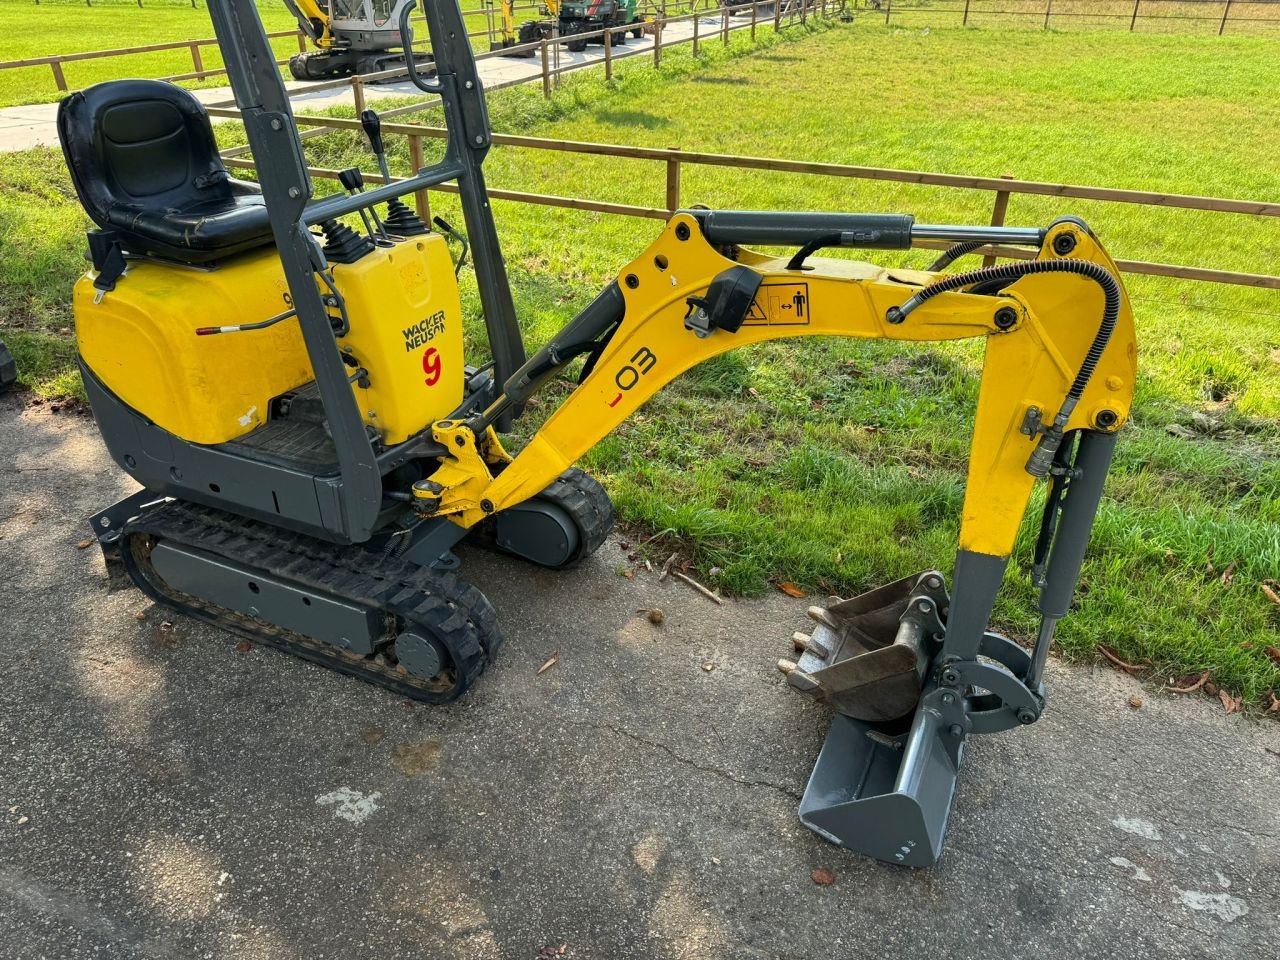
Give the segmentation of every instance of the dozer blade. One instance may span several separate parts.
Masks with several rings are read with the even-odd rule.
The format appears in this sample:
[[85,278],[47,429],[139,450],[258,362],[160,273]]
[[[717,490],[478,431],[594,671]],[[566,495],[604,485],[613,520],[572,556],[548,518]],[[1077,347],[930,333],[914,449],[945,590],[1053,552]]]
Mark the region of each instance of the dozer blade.
[[811,636],[796,634],[792,641],[803,652],[798,662],[780,661],[779,665],[793,687],[831,705],[837,712],[858,720],[882,722],[903,718],[915,708],[931,651],[942,637],[941,617],[948,603],[943,576],[934,570],[897,581],[828,607],[811,607],[808,614],[818,625]]
[[906,737],[888,738],[867,723],[836,714],[798,809],[802,823],[833,843],[889,863],[920,867],[932,865],[941,854],[963,751],[963,737],[943,732],[938,713],[921,706]]

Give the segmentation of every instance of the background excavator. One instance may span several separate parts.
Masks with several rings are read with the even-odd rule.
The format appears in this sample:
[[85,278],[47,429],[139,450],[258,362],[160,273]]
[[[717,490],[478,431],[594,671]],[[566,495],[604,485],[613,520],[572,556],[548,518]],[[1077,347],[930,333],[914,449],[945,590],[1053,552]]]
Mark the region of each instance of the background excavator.
[[[316,49],[294,55],[289,62],[290,73],[298,80],[322,80],[357,74],[375,73],[403,66],[406,58],[399,27],[401,13],[409,0],[283,0],[296,19],[300,28]],[[431,55],[419,54],[416,62],[420,69],[427,71],[432,60]]]
[[[816,629],[793,639],[802,656],[781,663],[791,687],[830,705],[834,719],[799,808],[802,821],[826,839],[891,863],[927,866],[939,857],[968,737],[1036,723],[1046,706],[1044,667],[1057,623],[1068,613],[1118,432],[1129,417],[1136,376],[1134,321],[1115,265],[1083,221],[1067,216],[1039,228],[929,225],[902,214],[683,209],[580,313],[531,357],[525,353],[482,170],[492,140],[484,94],[457,0],[426,6],[438,74],[429,80],[406,61],[414,85],[442,99],[450,130],[442,159],[401,179],[363,190],[358,169],[342,173],[347,192],[315,198],[293,114],[253,0],[210,0],[208,4],[256,164],[258,184],[231,179],[219,156],[207,114],[192,93],[156,80],[113,80],[71,95],[59,106],[58,132],[77,193],[95,228],[87,235],[92,266],[73,292],[81,374],[108,452],[142,489],[90,518],[111,577],[188,616],[426,702],[450,702],[474,683],[503,642],[493,607],[460,577],[453,547],[465,538],[545,567],[567,570],[602,546],[614,518],[608,495],[573,463],[679,374],[718,354],[769,340],[822,334],[918,343],[980,337],[985,345],[955,562],[810,612]],[[451,225],[432,232],[400,198],[442,183],[456,183],[484,315],[490,358],[467,362]],[[1030,650],[989,629],[989,620],[1035,488],[1046,488],[1033,566],[1043,624]],[[501,439],[544,383],[571,374],[578,383],[518,452],[508,453]],[[816,255],[827,248],[905,251],[925,241],[948,247],[926,271]],[[954,273],[952,261],[992,243],[1026,249],[1028,258]],[[381,171],[389,171],[376,114],[361,118]],[[413,48],[407,0],[398,21],[406,52]]]
[[[629,33],[637,39],[643,35],[645,20],[638,13],[637,0],[545,0],[541,12],[546,19],[524,21],[517,26],[513,0],[501,0],[501,39],[493,44],[493,49],[505,49],[535,42],[555,36],[571,38],[566,43],[567,50],[580,52],[586,49],[588,42],[603,43],[602,38],[585,38],[572,39],[575,35],[622,25],[633,25]],[[620,32],[614,36],[614,44],[625,44],[625,33]],[[513,55],[531,57],[535,52],[528,50]]]

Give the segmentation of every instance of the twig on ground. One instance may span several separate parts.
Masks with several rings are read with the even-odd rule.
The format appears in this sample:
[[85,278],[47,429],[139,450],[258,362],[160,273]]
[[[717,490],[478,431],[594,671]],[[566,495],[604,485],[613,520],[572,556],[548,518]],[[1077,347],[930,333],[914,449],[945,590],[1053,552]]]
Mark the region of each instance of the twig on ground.
[[1103,644],[1098,644],[1097,650],[1108,660],[1118,667],[1127,672],[1132,673],[1137,672],[1143,668],[1125,661]]
[[1165,691],[1177,694],[1189,694],[1202,689],[1208,680],[1211,672],[1206,669],[1198,678],[1195,682],[1188,686],[1184,687],[1179,687],[1167,686]]
[[672,570],[671,575],[685,582],[716,603],[720,605],[724,605],[724,600],[717,594],[687,575],[679,571]]
[[663,567],[659,577],[659,582],[663,582],[670,573],[673,565],[677,558],[677,554],[673,553],[668,558]]

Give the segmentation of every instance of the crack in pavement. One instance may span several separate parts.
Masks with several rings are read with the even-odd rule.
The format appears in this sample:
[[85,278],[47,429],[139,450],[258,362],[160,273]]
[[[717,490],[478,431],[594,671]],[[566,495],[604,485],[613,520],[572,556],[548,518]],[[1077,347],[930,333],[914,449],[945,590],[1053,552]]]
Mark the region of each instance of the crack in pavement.
[[644,744],[660,751],[679,763],[705,773],[711,774],[741,785],[766,788],[781,794],[796,802],[800,801],[802,794],[784,786],[768,781],[741,778],[720,767],[703,765],[678,753],[665,744],[616,727],[610,724],[599,724],[583,721],[583,725],[594,730],[606,730],[620,737]]

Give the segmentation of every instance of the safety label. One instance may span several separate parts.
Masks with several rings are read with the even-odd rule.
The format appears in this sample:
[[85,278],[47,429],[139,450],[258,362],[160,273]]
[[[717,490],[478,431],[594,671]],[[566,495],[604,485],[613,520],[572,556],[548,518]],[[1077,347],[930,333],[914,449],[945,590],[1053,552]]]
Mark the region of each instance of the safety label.
[[763,284],[759,289],[744,323],[748,325],[806,325],[810,323],[809,297],[807,283]]

